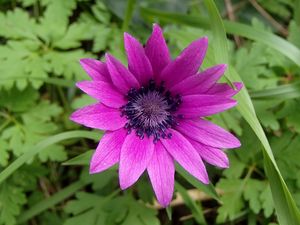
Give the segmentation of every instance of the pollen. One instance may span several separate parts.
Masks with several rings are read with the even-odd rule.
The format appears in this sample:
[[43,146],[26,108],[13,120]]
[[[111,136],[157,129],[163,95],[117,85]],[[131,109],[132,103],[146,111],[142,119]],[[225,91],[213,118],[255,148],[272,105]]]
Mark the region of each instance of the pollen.
[[121,116],[125,116],[128,120],[125,126],[129,134],[134,130],[137,136],[139,136],[142,140],[145,136],[149,137],[152,136],[155,143],[161,138],[171,138],[171,133],[168,132],[168,128],[172,128],[178,124],[177,120],[179,116],[174,114],[177,110],[181,103],[181,99],[180,95],[173,96],[169,91],[165,90],[163,81],[160,85],[156,85],[154,81],[150,80],[147,86],[142,86],[141,88],[137,89],[132,88],[128,93],[126,97],[128,101],[127,104],[121,107]]

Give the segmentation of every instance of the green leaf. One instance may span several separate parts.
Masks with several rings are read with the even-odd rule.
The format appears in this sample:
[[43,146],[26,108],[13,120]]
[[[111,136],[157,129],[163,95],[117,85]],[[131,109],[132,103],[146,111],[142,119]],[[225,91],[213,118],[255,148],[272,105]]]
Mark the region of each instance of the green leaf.
[[[20,119],[15,117],[8,114],[7,117],[11,119],[13,123],[3,131],[3,133],[0,139],[6,140],[9,144],[9,149],[13,152],[15,156],[19,156],[24,153],[23,151],[32,147],[38,142],[42,140],[52,134],[58,131],[57,125],[51,121],[52,118],[58,116],[61,112],[61,108],[54,104],[50,104],[48,101],[44,101],[34,106],[31,106],[27,112],[23,112]],[[59,145],[54,145],[49,147],[43,152],[39,154],[39,158],[44,162],[50,159],[54,161],[61,161],[66,160],[67,156],[63,146]]]
[[90,58],[93,56],[90,54],[85,53],[81,48],[80,50],[64,51],[50,51],[45,54],[44,59],[44,60],[48,62],[48,70],[59,76],[63,75],[64,77],[68,79],[72,79],[81,80],[86,79],[86,74],[85,74],[80,66],[79,61],[82,58]]
[[41,85],[43,81],[35,79],[31,80],[30,78],[33,77],[43,79],[48,77],[47,71],[45,69],[45,62],[38,53],[37,50],[39,46],[37,42],[30,41],[8,41],[5,47],[0,45],[0,58],[1,66],[0,71],[3,76],[0,81],[0,87],[2,86],[8,89],[12,88],[12,87],[15,82],[19,90],[25,89],[29,82],[34,86],[32,87],[39,88]]
[[276,113],[277,118],[281,119],[285,119],[286,121],[287,126],[291,128],[293,130],[299,133],[300,133],[300,117],[299,113],[298,113],[300,109],[299,102],[298,100],[290,100],[285,102],[282,108]]
[[227,219],[228,218],[233,219],[241,212],[243,207],[244,207],[244,203],[242,199],[242,194],[243,184],[242,180],[238,179],[232,179],[228,180],[222,179],[217,183],[217,188],[219,188],[224,191],[224,192],[220,198],[222,204],[218,209],[217,223],[224,223]]
[[159,221],[156,217],[156,211],[152,209],[146,207],[142,204],[136,201],[129,195],[115,197],[117,192],[115,192],[110,195],[106,197],[96,195],[83,192],[76,193],[77,200],[70,200],[65,209],[67,213],[73,214],[73,216],[65,221],[64,225],[78,224],[87,223],[90,225],[95,225],[102,224],[111,225],[115,224],[126,225],[138,224],[153,225],[159,225]]
[[25,111],[30,108],[34,105],[38,97],[39,96],[37,91],[32,88],[29,87],[24,90],[20,91],[16,88],[11,89],[10,91],[2,90],[0,92],[0,106],[7,109],[8,110],[14,112],[20,112]]
[[[56,40],[54,41],[53,46],[54,47],[62,49],[67,49],[80,47],[81,45],[81,41],[84,40],[92,39],[91,33],[90,30],[90,26],[87,25],[89,24],[81,23],[72,23],[67,29],[67,30],[60,40]],[[100,30],[97,32],[101,32]]]
[[35,34],[35,23],[33,19],[29,17],[28,13],[19,8],[15,8],[13,11],[9,11],[5,14],[1,12],[0,13],[0,36],[13,39],[29,39],[37,41]]
[[16,221],[15,216],[19,215],[21,208],[26,202],[26,197],[22,189],[13,185],[9,183],[6,182],[0,185],[0,224],[7,225],[12,225],[16,224]]
[[258,89],[258,90],[276,86],[278,79],[273,71],[267,67],[269,60],[267,56],[267,52],[269,49],[264,45],[260,43],[255,43],[246,48],[242,47],[238,49],[236,53],[234,58],[235,60],[234,64],[237,71],[240,74],[243,81],[247,86],[248,88],[253,89]]
[[1,154],[0,161],[0,166],[5,167],[8,163],[9,156],[9,152],[8,152],[9,150],[8,143],[5,141],[1,139],[0,140],[0,156]]
[[245,186],[245,188],[244,195],[245,199],[249,201],[249,204],[252,211],[256,214],[258,214],[262,208],[260,200],[260,194],[266,184],[263,183],[257,180],[251,179],[250,178]]
[[271,190],[269,185],[267,185],[267,186],[260,195],[260,200],[262,203],[262,209],[263,207],[265,217],[269,218],[273,213],[274,211],[274,202],[273,202]]
[[67,154],[64,147],[60,145],[53,145],[46,148],[40,153],[39,154],[39,160],[40,158],[41,162],[45,162],[49,160],[50,161],[60,161],[58,162],[65,161],[67,158]]
[[273,100],[274,101],[267,101],[261,100],[259,101],[255,101],[254,103],[255,107],[258,117],[261,122],[262,125],[267,128],[271,128],[273,130],[278,130],[280,129],[280,125],[275,114],[274,110],[271,110],[277,107],[281,104],[281,101],[277,101]]

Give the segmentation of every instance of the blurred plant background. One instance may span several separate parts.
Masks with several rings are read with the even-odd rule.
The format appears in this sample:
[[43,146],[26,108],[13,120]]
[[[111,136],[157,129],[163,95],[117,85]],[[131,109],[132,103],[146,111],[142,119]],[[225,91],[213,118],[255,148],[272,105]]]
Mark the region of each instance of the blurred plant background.
[[[172,55],[176,56],[189,42],[205,35],[209,36],[209,51],[202,68],[210,67],[223,49],[218,49],[217,38],[210,26],[216,18],[212,18],[202,0],[128,0],[0,0],[0,225],[28,224],[33,225],[138,225],[247,224],[278,225],[269,180],[264,170],[265,165],[261,142],[236,108],[211,118],[215,122],[236,134],[241,139],[242,145],[241,149],[227,151],[230,158],[231,168],[224,170],[208,167],[212,185],[204,186],[185,173],[182,168],[177,167],[176,199],[167,210],[161,208],[155,203],[151,186],[146,175],[133,187],[123,193],[118,187],[117,168],[92,176],[88,174],[89,159],[101,136],[101,132],[88,130],[69,121],[68,117],[73,110],[94,101],[76,89],[74,83],[88,78],[79,65],[79,59],[87,57],[101,59],[107,51],[126,63],[123,46],[123,32],[127,31],[136,36],[144,43],[151,32],[152,22],[158,22],[163,27]],[[300,72],[300,14],[300,0],[217,0],[215,2],[222,17],[228,37],[226,41],[229,47],[229,62],[241,77],[249,92],[257,114],[271,146],[278,166],[296,204],[300,206]]]

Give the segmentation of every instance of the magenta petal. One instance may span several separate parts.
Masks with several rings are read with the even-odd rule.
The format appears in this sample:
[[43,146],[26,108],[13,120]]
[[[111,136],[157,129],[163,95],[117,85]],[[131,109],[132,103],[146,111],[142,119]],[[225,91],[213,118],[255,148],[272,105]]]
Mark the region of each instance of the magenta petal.
[[129,72],[125,66],[121,64],[121,62],[116,59],[112,56],[108,54],[106,54],[106,61],[108,69],[110,73],[113,84],[124,94],[128,92],[131,88],[138,88],[139,84],[137,80],[134,75],[130,72]]
[[189,139],[190,142],[198,152],[201,158],[210,164],[221,168],[228,168],[229,166],[229,160],[226,154],[221,150],[220,149],[204,145],[198,142],[191,139]]
[[185,49],[182,52],[175,60],[168,64],[162,72],[161,75],[160,80],[166,82],[167,87],[171,87],[189,76],[195,75],[197,72],[205,56],[208,44],[208,40],[206,36],[193,42]]
[[119,170],[119,180],[121,189],[125,189],[129,187],[134,184],[145,170],[153,154],[154,148],[154,144],[152,139],[146,138],[140,139],[135,133],[131,133],[126,137],[123,145],[121,150]]
[[240,91],[243,86],[243,83],[239,82],[235,82],[233,83],[236,89],[233,89],[229,84],[223,83],[218,83],[213,86],[206,92],[207,94],[220,95],[226,97],[231,97],[235,95]]
[[106,106],[101,103],[95,103],[97,104],[90,105],[77,110],[70,116],[70,119],[75,122],[86,126],[92,128],[100,129],[101,130],[116,130],[121,128],[125,125],[127,121],[126,118],[120,116],[121,114],[119,110],[112,108],[110,108]]
[[196,141],[200,142],[204,144],[212,147],[223,148],[236,148],[241,146],[240,141],[234,136],[229,132],[218,126],[206,120],[200,119],[196,119],[192,120],[182,120],[176,128],[179,131],[188,137]]
[[206,184],[209,183],[209,180],[207,172],[204,164],[201,158],[198,153],[188,140],[181,134],[177,131],[170,129],[168,130],[172,135],[171,139],[161,139],[161,141],[164,146],[167,150],[180,165],[187,171],[202,182]]
[[92,79],[98,81],[111,82],[110,79],[110,77],[106,64],[98,60],[86,58],[80,60],[80,63],[83,68]]
[[153,30],[152,34],[148,40],[145,47],[145,52],[148,58],[152,65],[154,78],[158,76],[160,73],[171,60],[170,54],[165,40],[163,36],[163,33],[161,28],[156,24],[153,25]]
[[223,97],[225,96],[209,95],[188,95],[182,97],[182,102],[179,109],[178,108],[177,114],[181,114],[186,118],[194,118],[207,116],[215,114],[226,110],[233,107],[237,104],[236,100],[235,100],[228,98]]
[[115,164],[119,162],[121,148],[127,134],[127,130],[126,130],[122,128],[121,129],[111,132],[106,132],[101,139],[99,144],[97,148],[92,157],[90,164],[90,173],[92,174],[101,172],[107,169]]
[[173,93],[181,93],[179,94],[184,95],[199,94],[204,93],[211,88],[224,73],[227,67],[226,64],[220,64],[207,69],[204,71],[200,73],[193,76],[188,77],[184,80],[172,87],[170,90]]
[[172,199],[174,188],[174,181],[175,171],[174,162],[172,158],[161,143],[159,142],[155,144],[153,155],[148,165],[147,169],[153,188],[159,203],[164,207],[168,206]]
[[83,91],[94,98],[100,101],[104,104],[110,107],[117,108],[119,108],[127,103],[123,95],[117,91],[116,92],[116,87],[115,87],[111,84],[101,81],[82,81],[76,83],[77,87],[81,89]]
[[152,68],[150,62],[145,53],[145,51],[143,47],[135,38],[130,35],[126,33],[124,35],[125,49],[127,54],[128,62],[128,67],[130,71],[134,74],[141,85],[143,85],[147,84],[149,80],[153,78],[153,73]]

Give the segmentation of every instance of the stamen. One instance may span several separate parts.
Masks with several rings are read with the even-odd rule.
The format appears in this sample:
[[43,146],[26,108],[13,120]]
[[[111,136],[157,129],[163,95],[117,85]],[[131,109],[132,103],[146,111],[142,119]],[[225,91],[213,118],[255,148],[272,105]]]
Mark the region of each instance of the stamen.
[[175,120],[182,115],[176,116],[175,117],[174,112],[176,112],[182,101],[180,95],[172,96],[171,92],[165,89],[163,81],[159,86],[156,86],[154,80],[150,80],[147,86],[143,86],[139,89],[134,88],[130,89],[126,96],[127,100],[128,100],[127,104],[120,107],[121,114],[122,118],[125,115],[128,120],[124,127],[127,131],[128,135],[134,129],[137,136],[142,140],[145,136],[150,137],[152,136],[154,143],[158,142],[160,138],[167,138],[171,139],[172,135],[167,130],[177,125],[179,123]]

